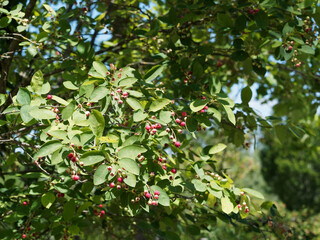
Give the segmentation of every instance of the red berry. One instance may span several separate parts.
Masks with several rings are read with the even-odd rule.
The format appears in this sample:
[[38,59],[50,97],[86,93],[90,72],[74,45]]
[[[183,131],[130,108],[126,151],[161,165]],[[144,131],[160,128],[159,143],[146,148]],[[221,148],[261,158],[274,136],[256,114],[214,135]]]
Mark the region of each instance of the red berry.
[[208,106],[205,106],[204,109],[207,110],[208,108]]
[[23,202],[23,205],[28,205],[28,203],[27,202]]
[[113,188],[115,185],[112,181],[110,184],[110,188]]
[[121,177],[120,177],[116,180],[121,183],[123,182],[123,178]]
[[73,180],[78,181],[79,180],[79,176],[78,175],[74,175],[73,178]]
[[23,234],[22,237],[24,240],[26,238],[26,234]]
[[155,191],[154,194],[156,195],[160,195],[160,192],[159,191]]
[[112,171],[112,167],[110,166],[107,167],[108,171]]
[[181,145],[182,144],[178,141],[177,142],[176,140],[175,145],[178,149]]
[[105,211],[103,209],[100,213],[101,215],[105,215]]
[[147,193],[145,194],[146,198],[151,198],[151,194],[149,193]]
[[73,162],[77,162],[78,160],[78,158],[76,157],[72,157],[71,160]]
[[205,113],[205,109],[203,109],[202,108],[201,113]]
[[146,125],[145,129],[148,131],[151,129],[150,125]]
[[187,113],[186,112],[182,112],[182,116],[185,117],[187,116]]
[[160,198],[158,197],[160,196],[156,195],[153,197],[158,200]]
[[174,175],[176,172],[177,172],[175,168],[172,168],[171,171]]
[[89,111],[86,111],[85,114],[87,117],[91,114],[90,113]]
[[52,95],[47,95],[47,99],[49,100],[52,99]]
[[104,206],[101,204],[100,203],[99,208],[102,208]]
[[67,157],[70,159],[72,159],[74,157],[73,153],[69,153]]
[[183,128],[186,124],[185,122],[181,122],[180,124]]

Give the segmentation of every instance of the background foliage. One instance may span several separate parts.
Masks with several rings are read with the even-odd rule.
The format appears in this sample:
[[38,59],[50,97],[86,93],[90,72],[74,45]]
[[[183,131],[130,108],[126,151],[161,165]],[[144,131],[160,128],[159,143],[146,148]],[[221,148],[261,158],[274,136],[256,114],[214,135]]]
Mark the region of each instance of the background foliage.
[[[0,106],[0,235],[2,239],[45,239],[49,237],[56,239],[153,239],[186,239],[227,237],[231,239],[260,238],[310,239],[318,235],[316,223],[319,199],[318,156],[319,148],[317,111],[319,104],[319,67],[318,27],[320,20],[319,2],[314,0],[290,1],[273,0],[255,1],[211,1],[205,0],[135,1],[76,1],[72,0],[46,1],[1,0],[0,5],[1,51]],[[252,107],[256,101],[269,104],[274,103],[272,117]],[[239,101],[230,98],[231,89],[240,88]],[[272,199],[284,201],[286,208],[273,203]],[[263,179],[259,173],[260,166],[260,155]],[[267,193],[267,201],[259,191]]]

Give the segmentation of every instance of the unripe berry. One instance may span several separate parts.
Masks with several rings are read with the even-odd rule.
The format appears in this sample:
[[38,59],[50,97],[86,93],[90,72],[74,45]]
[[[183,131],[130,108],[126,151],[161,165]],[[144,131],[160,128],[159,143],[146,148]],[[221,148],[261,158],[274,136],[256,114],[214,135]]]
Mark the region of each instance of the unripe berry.
[[107,169],[108,171],[112,171],[112,167],[110,166],[108,166]]
[[121,189],[121,185],[117,185],[117,189],[120,190]]
[[169,134],[170,130],[169,128],[168,128],[166,128],[166,132],[168,132]]
[[175,114],[175,112],[171,112],[171,116],[174,116]]
[[87,117],[91,114],[90,113],[89,111],[86,111],[85,114]]
[[176,123],[178,123],[178,124],[182,121],[180,119],[176,119]]

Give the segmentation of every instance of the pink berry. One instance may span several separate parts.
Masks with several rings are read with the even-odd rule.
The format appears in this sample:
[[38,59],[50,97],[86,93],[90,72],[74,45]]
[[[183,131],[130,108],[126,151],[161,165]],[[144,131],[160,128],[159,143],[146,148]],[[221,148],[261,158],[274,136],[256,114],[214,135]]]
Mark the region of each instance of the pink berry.
[[205,109],[203,109],[202,108],[201,113],[205,113]]
[[100,203],[99,208],[102,208],[104,206],[101,204]]
[[181,122],[180,125],[183,127],[185,127],[186,123],[185,122]]
[[156,195],[153,197],[158,200],[160,198],[158,197],[160,196]]
[[109,186],[111,187],[109,188],[113,188],[115,185],[112,181]]
[[22,237],[24,240],[26,238],[26,234],[23,234]]
[[177,171],[175,168],[172,168],[171,171],[174,175]]
[[79,176],[78,175],[74,175],[73,178],[73,180],[78,181],[79,180]]
[[149,193],[147,193],[145,194],[146,198],[151,198],[151,194]]
[[121,100],[120,99],[118,103],[120,104],[123,104],[123,101]]
[[123,182],[123,178],[121,177],[120,177],[116,180],[121,183]]
[[174,116],[175,114],[175,112],[171,112],[171,116]]
[[208,108],[208,106],[205,106],[204,109],[207,110]]
[[178,149],[181,145],[182,144],[178,141],[177,142],[176,140],[175,145]]
[[242,206],[239,204],[237,206],[240,210]]
[[49,100],[52,99],[52,95],[47,95],[47,99]]
[[27,202],[23,202],[23,205],[27,205]]
[[182,121],[180,119],[176,119],[176,123],[178,123],[178,124]]
[[148,131],[151,129],[150,125],[146,125],[145,129]]
[[160,192],[159,191],[155,191],[154,194],[156,195],[160,195]]
[[167,168],[164,164],[162,167],[165,171]]

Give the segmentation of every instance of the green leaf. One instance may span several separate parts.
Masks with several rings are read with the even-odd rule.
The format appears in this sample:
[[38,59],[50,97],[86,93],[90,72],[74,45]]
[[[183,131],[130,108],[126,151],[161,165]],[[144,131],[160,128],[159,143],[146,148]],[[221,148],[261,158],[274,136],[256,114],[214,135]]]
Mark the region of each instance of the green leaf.
[[159,197],[158,201],[160,205],[161,204],[163,206],[170,206],[170,199],[166,192],[163,189],[156,185],[152,185],[154,186],[151,186],[151,190],[153,195],[155,191],[159,191],[160,195],[159,193]]
[[104,160],[105,158],[105,157],[102,151],[95,150],[84,153],[80,158],[80,161],[84,163],[84,166],[87,166],[95,164]]
[[238,50],[240,51],[237,51],[233,53],[232,52],[231,58],[235,61],[242,61],[246,60],[249,56],[248,53],[242,50]]
[[165,67],[165,65],[157,65],[153,67],[145,74],[144,78],[146,82],[150,82],[157,78],[159,76],[160,76]]
[[150,104],[150,109],[148,109],[152,112],[156,112],[160,110],[170,103],[171,101],[168,99],[162,98],[164,99],[158,99],[152,102],[151,106]]
[[107,165],[103,164],[99,166],[96,170],[94,174],[93,179],[94,185],[99,185],[105,182],[106,181],[106,177],[108,173]]
[[138,165],[135,160],[133,160],[129,158],[123,158],[117,163],[119,164],[121,168],[123,168],[127,171],[133,174],[138,175],[140,174],[140,169]]
[[299,50],[298,48],[299,51],[304,53],[314,55],[315,54],[315,50],[311,47],[307,45],[303,45]]
[[260,199],[264,199],[264,196],[259,192],[253,189],[247,188],[243,188],[240,190],[244,191],[244,192],[249,194]]
[[31,80],[31,87],[34,92],[37,92],[41,90],[43,84],[44,78],[43,80],[43,75],[41,70],[40,70],[36,72],[33,76]]
[[269,24],[269,21],[268,16],[264,11],[260,9],[260,11],[254,16],[256,17],[254,17],[257,24],[260,28],[267,28]]
[[205,100],[198,99],[194,101],[190,104],[190,108],[193,112],[197,112],[201,110],[206,106],[208,102]]
[[61,104],[62,105],[67,106],[69,103],[63,99],[55,95],[52,95],[52,100],[53,100]]
[[218,143],[218,144],[210,148],[209,153],[210,154],[215,154],[222,151],[227,147],[226,145],[222,143]]
[[142,105],[139,101],[134,98],[130,98],[130,97],[126,99],[127,102],[130,106],[131,107],[135,110],[143,110],[143,106]]
[[47,82],[43,84],[41,90],[37,92],[39,93],[37,94],[41,94],[40,95],[49,93],[49,92],[51,89],[50,83],[48,82]]
[[68,221],[72,219],[72,218],[75,214],[76,208],[76,204],[74,200],[70,200],[64,204],[63,213],[63,217],[65,221]]
[[50,134],[53,138],[54,137],[58,139],[67,140],[67,132],[66,132],[63,130],[51,130],[46,133]]
[[63,144],[58,140],[52,140],[43,144],[36,154],[37,157],[41,157],[46,156],[62,148],[63,146]]
[[159,118],[160,120],[166,123],[167,123],[171,122],[172,118],[171,120],[171,113],[170,111],[166,111],[162,110],[161,112],[160,110]]
[[121,160],[121,158],[126,158],[135,159],[139,154],[148,151],[145,148],[138,145],[132,145],[128,146],[121,148],[119,152],[118,151],[118,156]]
[[132,187],[135,187],[136,185],[136,176],[130,173],[127,173],[127,177],[124,179],[124,184],[125,182],[128,186]]
[[93,64],[93,68],[100,74],[104,77],[105,77],[108,70],[107,68],[102,62],[94,61]]
[[76,104],[74,100],[72,101],[63,109],[61,113],[62,113],[62,119],[65,120],[69,119],[72,115],[76,106]]
[[193,179],[192,182],[193,183],[196,190],[200,192],[205,192],[207,188],[205,183],[204,183],[198,179]]
[[90,181],[85,182],[84,184],[82,184],[81,188],[81,192],[84,194],[90,193],[92,190],[94,186],[94,184]]
[[46,4],[43,4],[43,8],[44,6],[47,11],[55,16],[57,15],[56,12],[52,9],[53,8]]
[[54,165],[55,165],[63,161],[61,152],[59,151],[61,150],[59,150],[55,151],[52,155],[51,160],[51,164]]
[[198,124],[197,120],[194,117],[190,116],[192,117],[188,117],[186,121],[186,128],[187,128],[189,132],[195,132],[198,128]]
[[33,109],[37,109],[37,107],[28,105],[23,105],[20,110],[20,115],[22,120],[26,123],[30,122],[33,118],[30,114],[30,113]]
[[133,77],[126,77],[128,78],[121,79],[118,83],[117,85],[120,87],[129,87],[133,85],[134,83],[138,81],[138,79]]
[[101,99],[105,97],[109,92],[106,87],[100,86],[96,88],[95,88],[90,97],[90,101],[93,102],[97,102]]
[[71,81],[65,81],[64,83],[63,81],[63,86],[68,89],[71,90],[78,90],[78,87],[74,85]]
[[230,122],[234,125],[236,124],[236,121],[235,116],[231,108],[224,105],[222,105],[225,111]]
[[208,113],[213,114],[213,117],[219,122],[221,122],[221,114],[217,109],[209,107],[207,111]]
[[33,118],[38,119],[52,119],[56,118],[56,114],[50,110],[45,109],[33,108],[29,113]]
[[249,103],[252,97],[252,92],[249,86],[248,86],[244,88],[243,88],[241,92],[241,97],[242,103],[247,104]]
[[103,133],[105,126],[105,120],[103,116],[100,112],[96,110],[92,110],[92,111],[89,117],[89,123],[90,127],[93,132],[95,136],[99,138],[100,137],[104,134]]
[[52,192],[47,192],[43,194],[41,198],[41,202],[44,207],[48,209],[51,207],[54,202],[56,197],[55,196]]
[[234,207],[233,204],[228,197],[222,197],[221,199],[221,203],[222,211],[227,214],[229,214],[233,211]]
[[119,141],[119,137],[117,135],[113,134],[109,134],[106,136],[100,137],[99,139],[101,143],[118,143]]
[[2,106],[6,101],[6,95],[4,94],[0,94],[0,106]]
[[37,48],[33,47],[35,46],[31,46],[27,49],[27,53],[32,57],[34,57],[37,53]]
[[144,120],[148,115],[148,114],[143,112],[142,110],[137,110],[139,111],[134,112],[133,117],[134,122],[140,122]]

